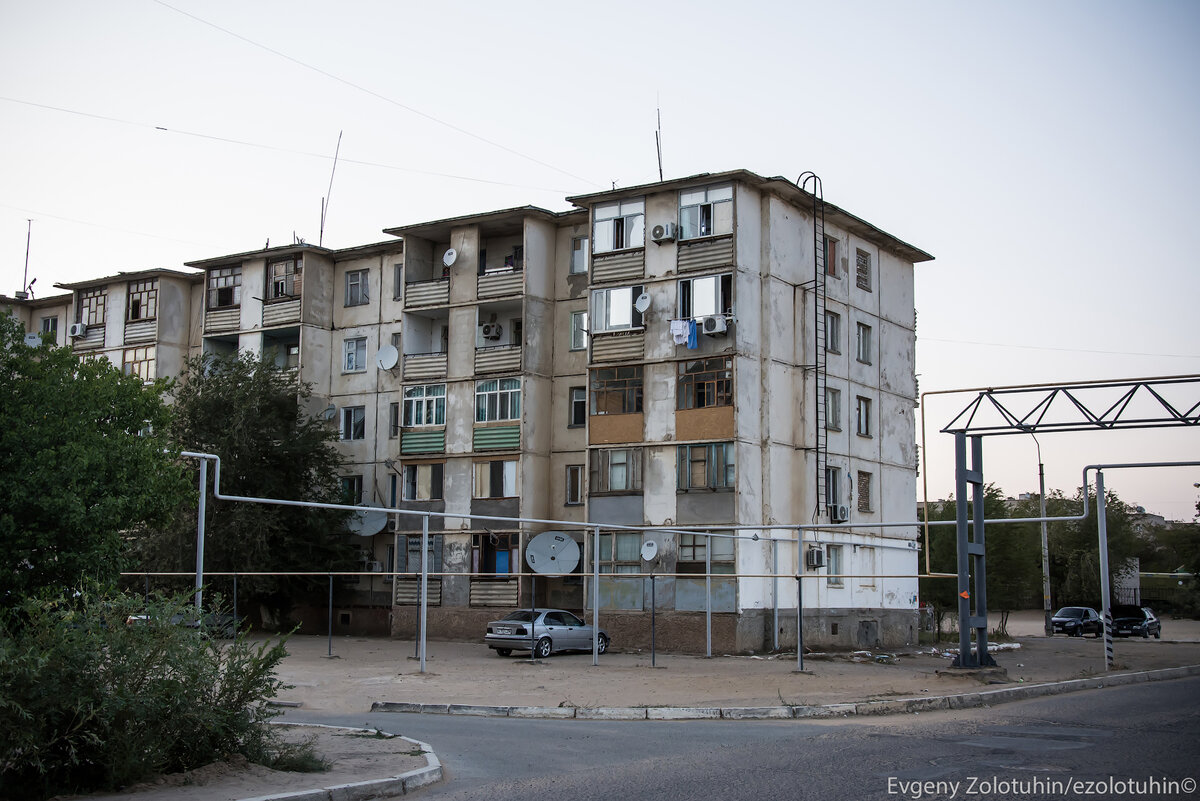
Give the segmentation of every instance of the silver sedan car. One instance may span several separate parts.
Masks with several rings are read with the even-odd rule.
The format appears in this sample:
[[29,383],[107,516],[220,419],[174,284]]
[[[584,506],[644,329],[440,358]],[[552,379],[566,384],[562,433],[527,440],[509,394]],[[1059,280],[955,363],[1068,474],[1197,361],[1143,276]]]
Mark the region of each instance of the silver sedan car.
[[[545,609],[533,610],[515,610],[500,620],[488,623],[484,643],[500,656],[507,657],[515,650],[531,650],[535,658],[548,658],[553,652],[573,650],[591,650],[593,646],[593,628],[571,612],[557,609]],[[596,647],[599,653],[606,653],[610,640],[609,635],[602,628],[597,635]]]

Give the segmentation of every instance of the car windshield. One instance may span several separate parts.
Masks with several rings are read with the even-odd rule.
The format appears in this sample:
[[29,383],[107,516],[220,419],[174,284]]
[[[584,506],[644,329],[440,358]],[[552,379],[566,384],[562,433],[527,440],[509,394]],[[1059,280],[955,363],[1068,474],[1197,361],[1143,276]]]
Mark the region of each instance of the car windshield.
[[1114,617],[1143,618],[1143,612],[1141,608],[1133,606],[1116,606],[1112,608],[1112,614]]
[[1054,616],[1056,617],[1069,618],[1080,618],[1084,616],[1084,612],[1083,608],[1073,607],[1061,608]]
[[520,622],[526,623],[532,621],[532,613],[528,610],[518,610],[508,614],[502,619],[503,621]]

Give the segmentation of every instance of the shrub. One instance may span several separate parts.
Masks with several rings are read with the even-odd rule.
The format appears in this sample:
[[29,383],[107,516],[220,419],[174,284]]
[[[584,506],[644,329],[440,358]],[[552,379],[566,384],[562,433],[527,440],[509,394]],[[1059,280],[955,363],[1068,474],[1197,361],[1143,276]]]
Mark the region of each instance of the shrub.
[[279,713],[266,704],[283,687],[274,670],[286,653],[283,639],[254,645],[239,635],[231,641],[210,640],[199,630],[171,623],[185,609],[186,597],[144,599],[126,595],[101,595],[88,591],[65,598],[31,598],[12,609],[0,610],[0,730],[9,733],[0,747],[0,797],[46,798],[54,794],[116,789],[156,773],[189,770],[239,752],[251,761],[271,763],[282,748],[268,721]]

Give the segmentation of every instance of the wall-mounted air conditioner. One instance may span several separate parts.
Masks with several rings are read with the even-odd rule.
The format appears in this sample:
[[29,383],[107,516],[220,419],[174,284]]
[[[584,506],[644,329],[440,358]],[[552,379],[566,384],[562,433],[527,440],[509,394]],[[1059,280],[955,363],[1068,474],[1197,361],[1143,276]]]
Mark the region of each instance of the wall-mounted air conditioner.
[[805,564],[810,569],[818,569],[825,567],[825,554],[823,549],[819,547],[811,547],[807,549],[805,556]]
[[727,330],[727,322],[724,316],[715,315],[717,316],[708,316],[703,318],[701,327],[704,334],[711,336],[715,336],[724,335]]
[[482,337],[489,340],[496,340],[500,338],[502,334],[502,328],[500,324],[496,323],[483,324],[480,328]]
[[850,515],[849,507],[845,505],[840,504],[838,505],[830,505],[828,510],[830,515],[831,521],[837,523],[848,522]]
[[677,223],[666,223],[653,226],[651,233],[651,238],[654,242],[659,243],[674,241],[677,239]]
[[86,336],[87,332],[87,325],[84,323],[73,323],[69,329],[69,336],[73,338],[80,338]]

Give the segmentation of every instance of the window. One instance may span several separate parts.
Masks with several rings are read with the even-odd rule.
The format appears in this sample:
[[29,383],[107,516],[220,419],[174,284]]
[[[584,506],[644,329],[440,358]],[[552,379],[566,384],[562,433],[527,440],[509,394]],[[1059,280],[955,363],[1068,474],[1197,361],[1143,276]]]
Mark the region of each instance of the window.
[[445,497],[443,491],[444,479],[444,463],[430,463],[428,464],[406,464],[403,469],[404,483],[403,499],[407,501],[420,501],[441,500]]
[[732,405],[732,357],[716,357],[714,358],[681,362],[678,367],[677,410],[728,406]]
[[344,306],[348,307],[367,304],[369,300],[369,280],[368,271],[364,269],[346,272],[346,285]]
[[436,426],[445,425],[446,403],[446,384],[435,384],[406,387],[404,391],[403,412],[403,427],[423,426]]
[[58,327],[58,316],[42,317],[41,320],[41,332],[44,333],[56,334]]
[[155,345],[144,346],[124,349],[122,364],[122,372],[126,375],[134,375],[139,377],[144,381],[152,381],[155,377]]
[[520,419],[520,379],[511,378],[476,382],[476,422],[488,422]]
[[721,315],[728,317],[733,314],[732,295],[732,273],[688,279],[679,281],[679,319],[697,319],[708,316]]
[[361,475],[344,476],[341,478],[342,496],[342,502],[346,504],[355,505],[361,504],[363,500],[363,479]]
[[586,273],[587,269],[589,238],[585,236],[572,238],[571,243],[571,257],[569,269],[569,274],[573,275]]
[[591,455],[591,466],[589,483],[592,493],[609,493],[640,492],[642,487],[641,466],[642,452],[640,448],[625,448],[621,449],[592,450]]
[[106,298],[106,292],[103,288],[83,291],[80,296],[80,322],[88,326],[99,326],[105,324]]
[[583,350],[587,348],[587,327],[588,313],[584,311],[571,312],[570,346],[570,350]]
[[398,506],[398,502],[400,497],[398,494],[398,476],[392,472],[389,476],[389,506],[394,508]]
[[519,535],[508,533],[489,533],[472,535],[472,550],[471,557],[472,573],[483,578],[492,578],[498,576],[506,576],[519,570]]
[[840,504],[841,493],[840,490],[840,469],[836,467],[825,467],[825,484],[826,504],[830,507],[835,507]]
[[831,353],[840,354],[840,315],[834,312],[826,311],[825,316],[825,347],[826,351]]
[[129,282],[128,287],[127,310],[127,320],[131,322],[135,321],[152,319],[156,317],[157,305],[157,279],[149,279],[149,280]]
[[639,365],[598,369],[591,371],[591,413],[596,415],[637,413],[643,411],[643,367]]
[[641,573],[641,560],[642,534],[635,532],[617,532],[615,533],[601,533],[599,544],[600,555],[599,566],[599,573]]
[[340,439],[345,440],[361,440],[365,438],[365,406],[360,406],[342,407]]
[[294,298],[299,295],[299,283],[298,276],[301,271],[301,259],[288,259],[271,263],[268,268],[269,283],[268,300],[285,300]]
[[837,239],[827,236],[824,239],[824,250],[825,272],[827,276],[838,277],[837,262]]
[[678,447],[678,490],[683,491],[702,489],[733,489],[735,482],[735,443],[712,443],[699,445],[683,445]]
[[584,492],[584,465],[568,465],[566,468],[566,505],[570,506],[577,505],[582,505]]
[[860,436],[871,437],[871,402],[870,398],[860,396],[856,396],[856,433]]
[[403,264],[393,264],[393,300],[401,300],[403,292]]
[[871,512],[871,481],[872,477],[871,473],[863,471],[857,471],[857,508],[859,512]]
[[601,253],[644,246],[644,200],[638,199],[611,203],[596,206],[594,210],[595,230],[594,249],[596,253]]
[[860,249],[856,249],[856,285],[858,288],[868,292],[872,291],[871,257],[869,253]]
[[392,401],[389,405],[389,428],[388,439],[394,439],[399,435],[400,421],[400,403]]
[[857,323],[857,346],[856,353],[857,361],[867,364],[871,364],[872,336],[872,331],[871,326],[863,323]]
[[517,497],[517,468],[518,462],[514,460],[475,462],[474,491],[474,498],[494,498]]
[[594,332],[603,332],[625,330],[643,327],[642,315],[633,305],[634,301],[643,293],[643,286],[637,286],[598,290],[593,291],[591,317]]
[[366,370],[366,353],[367,341],[365,337],[349,338],[344,341],[344,372],[360,372]]
[[840,406],[840,402],[841,390],[834,388],[826,387],[825,394],[825,428],[828,430],[841,431]]
[[[698,573],[703,574],[705,570],[706,553],[711,547],[711,558],[712,573],[734,573],[734,539],[730,537],[713,536],[709,537],[700,533],[680,533],[678,543],[677,573]],[[728,534],[733,532],[718,532]]]
[[241,266],[213,269],[208,273],[207,286],[207,301],[209,309],[216,309],[236,307],[240,305],[241,287]]
[[578,427],[586,425],[587,411],[587,391],[585,387],[570,387],[570,402],[569,427]]
[[829,586],[839,587],[844,586],[844,581],[842,577],[843,569],[843,562],[842,558],[843,546],[839,545],[827,545],[826,550],[827,582]]
[[731,233],[733,214],[733,192],[731,184],[683,191],[680,194],[680,239],[689,239]]

